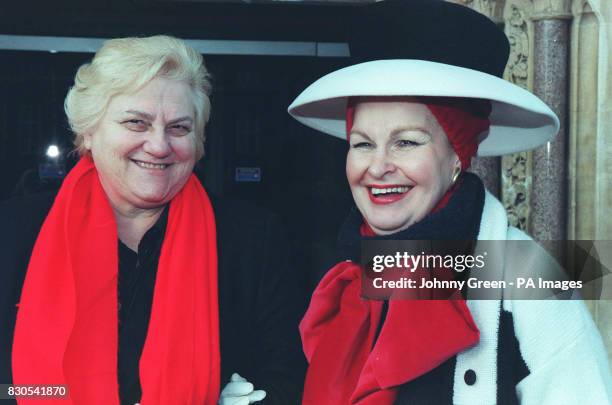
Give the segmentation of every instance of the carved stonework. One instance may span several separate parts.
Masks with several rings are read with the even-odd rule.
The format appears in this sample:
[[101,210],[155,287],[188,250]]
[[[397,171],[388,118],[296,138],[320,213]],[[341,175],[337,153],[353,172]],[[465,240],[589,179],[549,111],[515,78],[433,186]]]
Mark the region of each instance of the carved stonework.
[[[526,230],[529,222],[531,178],[531,152],[524,152],[502,157],[502,171],[501,175],[502,191],[502,202],[508,214],[510,225]],[[511,47],[509,61],[505,73],[505,79],[524,88],[529,88],[529,27],[528,20],[525,14],[525,2],[519,4],[509,1],[506,5],[504,16],[504,25]]]
[[502,202],[508,214],[509,224],[523,230],[527,229],[529,214],[529,191],[531,187],[531,157],[529,152],[523,152],[502,157]]
[[540,19],[571,18],[570,5],[570,0],[534,0],[533,3],[534,7],[533,14],[531,17],[533,19]]
[[508,62],[505,73],[505,78],[511,82],[524,88],[528,88],[528,73],[529,67],[528,63],[529,51],[529,33],[527,20],[524,11],[515,4],[510,4],[506,13],[505,27],[505,31],[510,43],[510,53]]

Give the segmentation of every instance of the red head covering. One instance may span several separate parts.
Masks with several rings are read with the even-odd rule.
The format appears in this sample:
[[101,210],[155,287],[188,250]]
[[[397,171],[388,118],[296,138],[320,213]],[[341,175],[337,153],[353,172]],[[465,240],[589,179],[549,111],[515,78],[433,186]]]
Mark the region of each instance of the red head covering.
[[488,117],[491,111],[491,104],[488,100],[445,97],[399,97],[378,96],[374,97],[350,97],[347,106],[346,122],[347,140],[353,125],[355,108],[358,103],[364,101],[411,101],[415,99],[428,107],[444,131],[453,149],[459,157],[463,171],[467,170],[471,163],[471,158],[476,154],[479,141],[479,135],[488,130],[490,123]]

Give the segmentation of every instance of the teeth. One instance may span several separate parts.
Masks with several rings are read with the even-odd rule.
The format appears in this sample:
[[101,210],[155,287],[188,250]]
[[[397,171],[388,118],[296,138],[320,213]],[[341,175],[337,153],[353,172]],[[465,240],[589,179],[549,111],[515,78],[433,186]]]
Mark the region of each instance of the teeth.
[[391,193],[404,193],[406,192],[411,188],[407,186],[401,186],[403,187],[382,188],[371,188],[372,194],[375,195],[379,195]]
[[138,161],[134,161],[137,165],[143,168],[152,169],[157,169],[159,170],[164,169],[169,165],[165,164],[156,164]]

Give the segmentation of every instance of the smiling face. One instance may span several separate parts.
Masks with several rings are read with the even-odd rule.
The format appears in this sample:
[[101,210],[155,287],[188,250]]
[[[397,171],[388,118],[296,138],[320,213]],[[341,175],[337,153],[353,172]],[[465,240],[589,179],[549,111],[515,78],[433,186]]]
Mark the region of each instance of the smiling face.
[[84,135],[84,145],[91,153],[103,187],[114,209],[126,212],[132,210],[158,208],[168,203],[182,188],[192,172],[196,159],[196,137],[194,131],[194,108],[189,87],[184,83],[157,77],[133,94],[122,94],[111,99],[103,116],[92,132]]
[[356,204],[361,213],[376,234],[382,235],[391,234],[405,229],[424,218],[434,207],[451,185],[453,172],[460,163],[443,130],[426,105],[407,98],[407,101],[367,101],[357,104],[352,128],[350,134],[350,143],[346,167],[347,178]]

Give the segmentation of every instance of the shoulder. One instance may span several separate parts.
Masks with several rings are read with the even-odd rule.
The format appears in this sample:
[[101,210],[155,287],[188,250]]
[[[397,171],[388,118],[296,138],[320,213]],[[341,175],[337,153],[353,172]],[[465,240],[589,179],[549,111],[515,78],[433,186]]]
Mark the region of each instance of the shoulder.
[[16,198],[0,202],[0,222],[1,226],[0,237],[0,275],[0,286],[12,290],[23,278],[35,242],[41,227],[53,203],[55,195],[51,193],[46,193]]
[[0,259],[6,264],[7,256],[25,251],[31,250],[41,227],[53,203],[55,197],[55,193],[43,193],[15,198],[0,202],[0,224],[2,224],[2,232],[0,232]]
[[11,198],[0,202],[0,215],[3,219],[10,220],[10,218],[21,219],[30,218],[31,221],[44,220],[50,209],[54,201],[56,193],[52,192],[44,192],[46,193],[33,194]]
[[526,233],[524,231],[510,225],[507,229],[507,240],[526,240],[524,241],[532,240],[532,238]]

